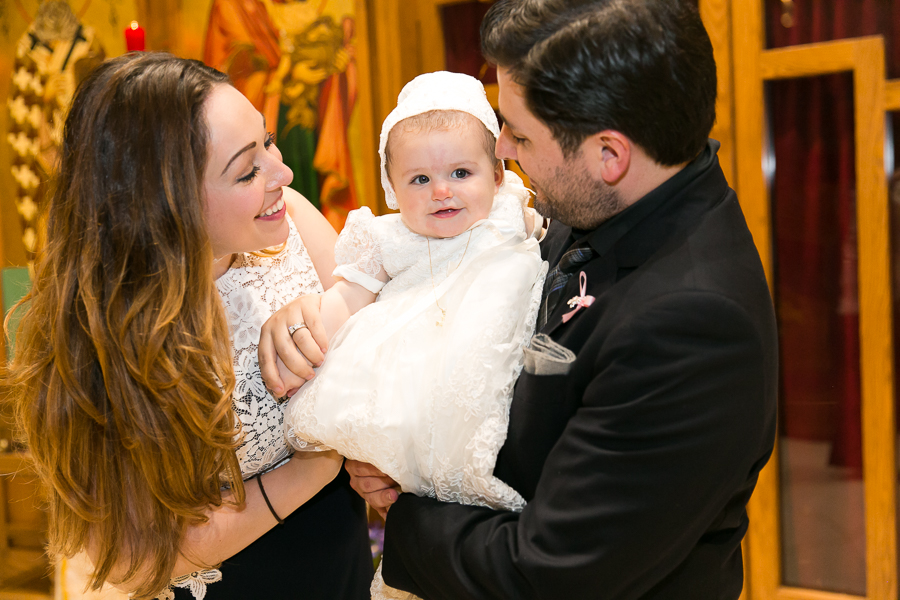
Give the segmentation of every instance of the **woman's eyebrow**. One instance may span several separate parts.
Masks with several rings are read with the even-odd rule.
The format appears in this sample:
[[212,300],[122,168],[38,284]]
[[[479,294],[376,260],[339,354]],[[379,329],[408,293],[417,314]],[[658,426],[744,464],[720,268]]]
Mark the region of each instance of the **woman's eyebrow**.
[[229,161],[226,165],[221,174],[224,175],[231,165],[240,155],[249,150],[257,146],[257,142],[253,141],[238,151]]
[[[224,175],[233,162],[243,153],[255,147],[257,142],[252,142],[244,147],[235,154],[228,162],[223,170],[221,175]],[[259,113],[263,120],[263,129],[266,130],[266,123],[265,114]]]

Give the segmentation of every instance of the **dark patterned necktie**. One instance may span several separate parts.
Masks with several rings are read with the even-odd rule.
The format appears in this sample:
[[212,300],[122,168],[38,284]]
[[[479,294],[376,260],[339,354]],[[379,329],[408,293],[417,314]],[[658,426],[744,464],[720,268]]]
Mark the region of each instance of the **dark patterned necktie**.
[[548,273],[545,281],[543,293],[543,300],[538,319],[537,331],[541,330],[546,324],[550,315],[558,304],[569,279],[581,267],[595,256],[594,250],[586,240],[574,244],[562,257],[557,266]]

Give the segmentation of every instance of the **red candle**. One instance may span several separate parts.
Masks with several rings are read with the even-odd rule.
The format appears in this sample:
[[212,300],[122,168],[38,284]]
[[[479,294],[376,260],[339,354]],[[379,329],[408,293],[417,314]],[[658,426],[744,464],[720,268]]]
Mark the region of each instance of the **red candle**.
[[126,48],[128,52],[135,51],[141,51],[145,50],[145,30],[141,27],[139,25],[137,21],[132,21],[129,27],[125,29]]

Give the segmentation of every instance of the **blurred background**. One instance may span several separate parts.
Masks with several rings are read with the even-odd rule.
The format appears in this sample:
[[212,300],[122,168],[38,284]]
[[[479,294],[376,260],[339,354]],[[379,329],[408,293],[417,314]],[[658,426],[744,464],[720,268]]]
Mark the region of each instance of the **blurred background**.
[[[779,321],[781,357],[780,421],[776,455],[763,473],[750,506],[751,528],[745,541],[745,600],[898,600],[897,409],[895,333],[900,316],[900,176],[895,171],[900,115],[900,0],[682,0],[697,3],[714,45],[719,72],[718,120],[711,136],[723,143],[718,157],[740,200],[766,269]],[[99,62],[130,50],[159,50],[204,61],[230,75],[235,85],[263,112],[294,175],[293,186],[315,203],[338,230],[349,210],[368,205],[377,214],[386,212],[378,177],[377,142],[380,126],[404,84],[420,73],[443,69],[468,73],[482,80],[496,107],[496,75],[479,54],[479,23],[491,2],[445,0],[4,0],[0,1],[0,280],[4,313],[27,291],[30,262],[39,248],[42,211],[68,104],[79,81]],[[7,415],[0,419],[0,600],[97,597],[67,584],[67,575],[85,565],[50,565],[45,555],[41,498],[27,467],[27,449],[17,445]],[[373,520],[373,553],[379,552],[380,530]]]

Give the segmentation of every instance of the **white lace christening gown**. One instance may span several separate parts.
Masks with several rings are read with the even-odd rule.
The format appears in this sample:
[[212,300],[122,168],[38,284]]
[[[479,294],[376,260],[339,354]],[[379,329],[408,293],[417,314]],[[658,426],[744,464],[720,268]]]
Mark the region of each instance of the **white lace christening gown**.
[[[284,461],[292,452],[284,436],[283,421],[285,402],[279,402],[268,392],[261,377],[257,356],[261,327],[270,316],[288,302],[302,295],[322,293],[323,289],[308,253],[290,217],[286,217],[289,222],[289,236],[285,247],[277,256],[239,255],[232,267],[215,282],[228,319],[233,350],[236,384],[233,394],[233,408],[241,426],[242,443],[236,452],[244,479]],[[189,589],[196,600],[205,598],[207,585],[220,581],[223,577],[217,569],[196,572],[172,580],[172,586]],[[159,598],[173,597],[169,591]],[[226,581],[217,585],[228,585]]]
[[[525,234],[525,207],[529,195],[518,176],[508,171],[488,217],[457,237],[442,239],[427,238],[409,230],[397,214],[375,217],[365,208],[351,212],[336,246],[337,275],[379,293],[376,301],[351,317],[334,337],[318,374],[291,398],[284,418],[288,441],[297,449],[333,448],[345,457],[371,463],[397,481],[404,491],[448,501],[521,511],[526,502],[517,492],[492,475],[497,455],[505,440],[513,387],[522,367],[524,349],[532,336],[547,268],[541,258],[537,240]],[[404,598],[412,596],[384,586],[379,569],[372,587],[372,598]],[[374,277],[382,266],[391,278],[384,286]]]

